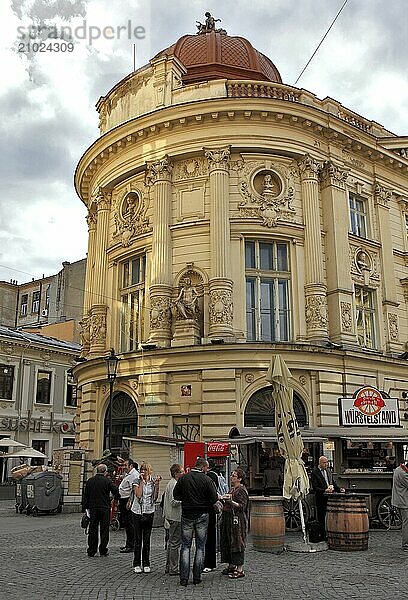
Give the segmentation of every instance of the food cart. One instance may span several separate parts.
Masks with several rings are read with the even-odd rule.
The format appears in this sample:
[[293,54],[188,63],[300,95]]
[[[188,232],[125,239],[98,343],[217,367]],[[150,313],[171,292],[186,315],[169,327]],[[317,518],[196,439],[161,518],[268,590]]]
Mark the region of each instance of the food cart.
[[[339,484],[349,492],[362,493],[366,496],[370,519],[377,521],[385,528],[399,528],[401,524],[399,513],[391,504],[391,496],[393,469],[402,462],[408,460],[408,430],[400,426],[398,399],[388,397],[374,388],[366,386],[356,391],[352,398],[339,398],[339,426],[334,427],[300,428],[305,448],[303,458],[308,474],[317,465],[319,456],[325,454]],[[233,427],[229,434],[233,464],[240,464],[248,473],[248,487],[250,494],[258,495],[263,493],[263,473],[267,465],[276,458],[278,451],[275,427]],[[284,501],[284,510],[287,530],[300,528],[300,517],[297,503]],[[310,493],[305,499],[303,504],[306,521],[315,517],[314,494]]]

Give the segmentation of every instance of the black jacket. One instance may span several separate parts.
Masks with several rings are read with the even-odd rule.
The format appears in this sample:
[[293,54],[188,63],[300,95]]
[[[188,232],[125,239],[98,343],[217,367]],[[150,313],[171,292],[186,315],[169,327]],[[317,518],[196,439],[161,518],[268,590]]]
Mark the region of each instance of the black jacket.
[[174,499],[182,502],[182,514],[193,517],[197,515],[209,512],[213,505],[217,500],[217,493],[216,488],[213,482],[207,475],[200,471],[194,469],[179,478],[173,492]]
[[97,474],[86,482],[84,492],[82,506],[83,510],[88,509],[93,509],[98,508],[109,509],[111,504],[110,494],[112,494],[116,500],[119,500],[120,496],[118,488],[103,474]]
[[[322,496],[327,488],[327,484],[323,474],[319,467],[317,467],[312,471],[311,478],[311,485],[313,490],[317,496]],[[334,481],[333,475],[330,469],[327,469],[327,473],[329,484],[333,485],[335,492],[340,492],[340,488],[335,480]]]

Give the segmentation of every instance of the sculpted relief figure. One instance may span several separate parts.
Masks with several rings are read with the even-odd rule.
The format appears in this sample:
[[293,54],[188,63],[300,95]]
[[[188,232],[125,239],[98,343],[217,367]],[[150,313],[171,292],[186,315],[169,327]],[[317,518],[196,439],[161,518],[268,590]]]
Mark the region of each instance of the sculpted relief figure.
[[268,174],[264,176],[263,183],[263,190],[262,195],[270,194],[275,195],[279,194],[278,193],[277,185],[270,174]]
[[189,319],[196,319],[199,314],[198,300],[199,294],[196,288],[192,283],[190,277],[184,277],[181,283],[181,288],[177,298],[173,301],[171,309],[173,317],[184,320]]

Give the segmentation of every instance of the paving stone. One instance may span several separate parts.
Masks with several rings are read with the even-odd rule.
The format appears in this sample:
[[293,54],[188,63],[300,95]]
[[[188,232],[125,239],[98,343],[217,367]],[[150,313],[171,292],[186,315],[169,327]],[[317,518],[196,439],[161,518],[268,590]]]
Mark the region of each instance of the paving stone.
[[[135,575],[132,568],[132,555],[119,553],[119,549],[124,543],[124,531],[110,532],[109,557],[86,557],[86,537],[80,527],[80,515],[72,514],[32,517],[16,514],[11,504],[0,503],[0,596],[12,600],[158,600],[186,599],[205,600],[282,600],[327,600],[343,598],[350,600],[405,600],[408,596],[408,579],[406,575],[408,555],[401,550],[401,533],[397,531],[370,530],[368,551],[362,552],[337,552],[329,550],[314,553],[289,551],[278,555],[253,551],[250,539],[247,547],[245,568],[246,578],[231,580],[220,574],[221,566],[213,572],[203,575],[203,585],[181,588],[177,577],[170,577],[164,574],[165,555],[163,529],[153,529],[151,556],[152,573]],[[297,547],[302,539],[300,533],[286,535],[287,544]]]

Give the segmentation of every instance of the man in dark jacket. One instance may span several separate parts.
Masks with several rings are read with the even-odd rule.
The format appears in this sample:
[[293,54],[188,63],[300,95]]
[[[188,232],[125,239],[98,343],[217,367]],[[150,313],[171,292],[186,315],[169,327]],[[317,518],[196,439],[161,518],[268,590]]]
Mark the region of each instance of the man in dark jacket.
[[183,587],[188,585],[190,566],[190,554],[192,541],[194,533],[196,547],[193,568],[193,584],[201,583],[204,564],[205,548],[209,518],[209,511],[217,500],[217,493],[214,483],[206,474],[209,467],[208,462],[203,458],[198,458],[193,469],[188,473],[179,478],[173,492],[174,499],[182,502],[181,533],[180,570],[180,583]]
[[317,520],[325,530],[325,515],[326,517],[328,494],[335,492],[345,492],[344,488],[340,488],[334,479],[331,471],[328,467],[328,459],[324,456],[319,457],[319,465],[312,471],[311,478],[311,485],[315,495],[316,514]]
[[111,493],[117,501],[120,497],[118,488],[113,484],[107,476],[108,470],[106,464],[98,464],[96,475],[88,480],[85,485],[83,500],[83,511],[89,511],[90,522],[88,536],[88,546],[87,553],[89,557],[95,556],[98,548],[98,529],[100,525],[100,537],[99,552],[101,556],[108,556],[109,528],[109,522],[111,502]]

